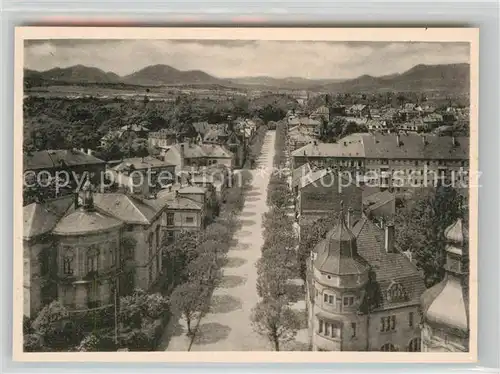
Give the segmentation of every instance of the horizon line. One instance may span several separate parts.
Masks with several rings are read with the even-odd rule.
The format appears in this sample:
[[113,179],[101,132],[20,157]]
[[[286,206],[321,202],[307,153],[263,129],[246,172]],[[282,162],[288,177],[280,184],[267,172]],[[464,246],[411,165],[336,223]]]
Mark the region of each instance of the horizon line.
[[414,65],[410,68],[402,72],[397,72],[381,75],[363,74],[348,78],[310,78],[299,76],[294,76],[278,77],[267,75],[257,75],[253,76],[251,75],[236,77],[221,77],[200,69],[182,70],[167,64],[157,64],[147,65],[129,74],[121,75],[112,71],[107,71],[95,66],[91,66],[82,64],[77,64],[64,67],[56,66],[46,70],[39,70],[23,67],[23,70],[30,70],[39,73],[44,73],[56,69],[70,69],[78,66],[97,69],[107,74],[111,73],[116,75],[121,79],[150,67],[157,66],[167,66],[181,72],[194,72],[199,71],[218,79],[224,79],[229,80],[234,79],[257,78],[263,78],[280,79],[284,80],[289,79],[302,79],[310,81],[316,81],[335,80],[342,81],[360,78],[364,76],[378,78],[394,75],[400,75],[418,66],[437,66],[460,65],[470,65],[470,62],[454,62],[456,63],[436,64],[426,64],[422,63]]

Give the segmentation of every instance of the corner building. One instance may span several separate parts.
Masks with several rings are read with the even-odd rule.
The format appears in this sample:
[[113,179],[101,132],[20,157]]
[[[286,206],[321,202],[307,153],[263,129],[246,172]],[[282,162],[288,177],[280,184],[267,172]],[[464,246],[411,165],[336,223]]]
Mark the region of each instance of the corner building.
[[419,300],[425,289],[422,277],[414,265],[402,254],[394,250],[394,226],[389,223],[382,227],[378,226],[364,215],[350,228],[341,211],[338,223],[312,251],[308,264],[307,296],[309,336],[313,351],[420,351],[421,344],[419,322]]

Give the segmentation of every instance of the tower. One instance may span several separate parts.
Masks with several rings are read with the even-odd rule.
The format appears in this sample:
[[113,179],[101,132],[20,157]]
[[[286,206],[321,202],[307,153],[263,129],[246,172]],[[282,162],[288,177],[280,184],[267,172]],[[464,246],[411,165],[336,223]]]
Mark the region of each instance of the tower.
[[446,246],[446,252],[445,277],[441,282],[427,290],[421,297],[421,306],[423,315],[422,342],[422,352],[467,352],[469,348],[469,314],[468,285],[466,279],[468,270],[463,267],[462,263],[464,240],[467,236],[462,220],[459,219],[445,230]]
[[341,209],[338,219],[338,223],[312,251],[308,266],[308,294],[309,332],[311,339],[312,349],[316,351],[351,351],[364,350],[366,344],[365,340],[356,338],[366,330],[366,316],[357,312],[363,298],[364,286],[368,282],[369,264],[357,253],[357,241],[355,236],[347,225],[341,203]]

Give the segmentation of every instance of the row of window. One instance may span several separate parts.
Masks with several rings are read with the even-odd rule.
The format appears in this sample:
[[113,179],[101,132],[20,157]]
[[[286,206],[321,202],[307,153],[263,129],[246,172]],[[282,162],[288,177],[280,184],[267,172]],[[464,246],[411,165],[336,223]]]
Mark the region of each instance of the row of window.
[[[166,213],[166,225],[169,226],[174,226],[174,213]],[[185,222],[186,224],[190,224],[194,223],[194,217],[190,216],[192,217],[187,216],[189,217],[185,217]]]
[[[337,300],[337,299],[335,295],[324,292],[323,295],[323,302],[329,304],[334,305],[341,300]],[[354,304],[355,298],[354,296],[343,296],[342,299],[342,305],[345,306],[351,306]],[[318,289],[315,290],[316,294],[316,297],[319,297],[319,293]]]
[[[98,247],[94,246],[90,246],[85,253],[85,273],[97,273],[101,265],[100,257],[101,251]],[[63,274],[69,276],[74,275],[75,265],[75,251],[70,247],[63,247],[62,268]],[[104,259],[107,260],[107,266],[112,267],[116,265],[117,259],[117,247],[115,242],[111,242],[107,251],[108,257]]]
[[[394,315],[393,315],[385,317],[381,317],[380,322],[380,331],[383,332],[394,331],[396,328],[396,316]],[[408,317],[408,327],[412,328],[415,324],[415,320],[414,312],[409,312]]]

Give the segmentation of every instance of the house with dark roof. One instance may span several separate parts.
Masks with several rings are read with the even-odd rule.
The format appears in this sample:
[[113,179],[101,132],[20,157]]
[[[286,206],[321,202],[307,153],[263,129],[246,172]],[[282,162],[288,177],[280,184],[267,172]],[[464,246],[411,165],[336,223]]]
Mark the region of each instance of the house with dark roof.
[[355,180],[366,185],[397,189],[426,186],[441,180],[453,180],[467,188],[469,160],[469,137],[441,136],[425,134],[406,133],[388,134],[366,134],[362,133],[348,135],[334,143],[323,143],[309,144],[292,152],[293,169],[307,163],[322,168],[330,167],[351,172],[356,175]]
[[402,254],[397,252],[394,247],[394,226],[388,224],[380,228],[364,215],[357,221],[349,223],[341,209],[337,223],[315,247],[311,249],[311,255],[307,263],[307,292],[308,330],[313,351],[420,351],[419,302],[425,288],[423,277],[414,265]]
[[[26,199],[25,204],[31,203],[39,195],[50,198],[54,198],[65,194],[72,193],[77,187],[81,187],[85,181],[89,179],[92,183],[99,184],[106,167],[106,162],[92,155],[91,149],[86,151],[74,149],[58,149],[56,150],[45,150],[26,153],[23,156],[23,175],[24,181],[23,188]],[[60,187],[56,189],[54,185],[58,183]],[[29,192],[33,189],[33,193]]]
[[197,193],[191,189],[173,191],[168,189],[162,190],[155,196],[126,193],[95,193],[91,185],[87,184],[82,191],[71,196],[29,204],[23,208],[23,227],[25,314],[30,316],[55,299],[61,301],[71,313],[84,313],[95,310],[114,308],[115,292],[125,296],[136,287],[147,289],[153,287],[168,266],[163,263],[162,249],[164,240],[172,242],[181,230],[199,230],[205,227],[205,210],[202,202],[197,201]]

